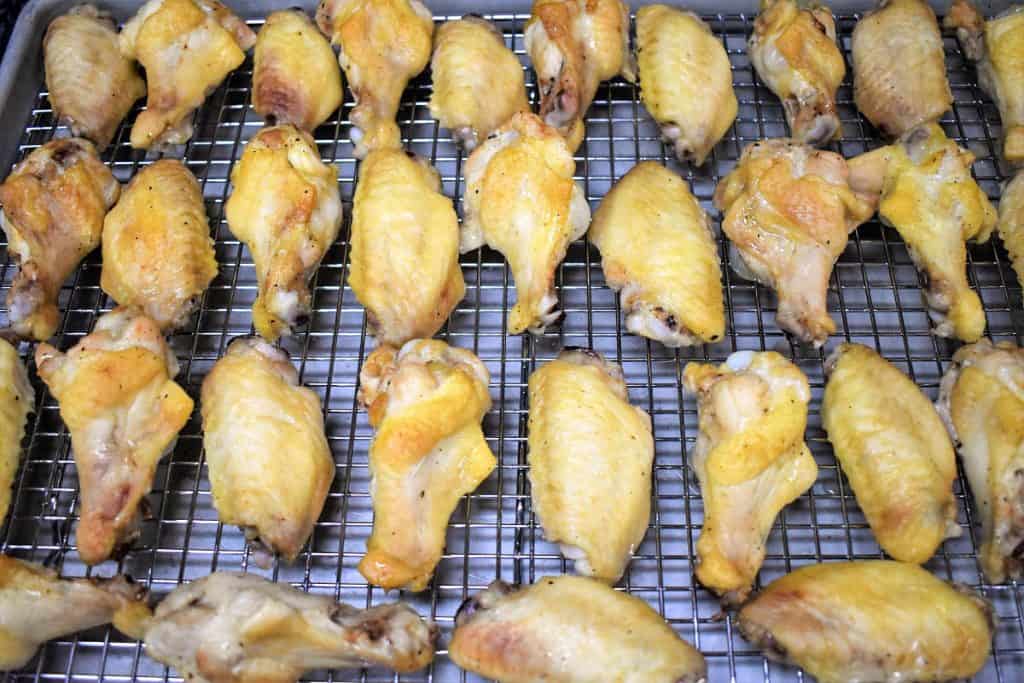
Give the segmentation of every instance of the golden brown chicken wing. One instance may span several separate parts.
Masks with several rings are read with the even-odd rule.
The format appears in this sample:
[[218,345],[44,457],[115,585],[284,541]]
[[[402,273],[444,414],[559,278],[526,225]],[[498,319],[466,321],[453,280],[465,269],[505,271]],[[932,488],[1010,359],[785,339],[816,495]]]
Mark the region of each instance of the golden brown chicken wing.
[[1020,171],[1004,187],[1001,195],[998,212],[998,233],[1009,255],[1011,263],[1020,283],[1024,285],[1024,171]]
[[5,340],[0,338],[0,526],[6,517],[11,500],[11,488],[19,466],[22,449],[21,445],[25,430],[28,414],[34,411],[35,396],[24,365],[19,357],[17,348]]

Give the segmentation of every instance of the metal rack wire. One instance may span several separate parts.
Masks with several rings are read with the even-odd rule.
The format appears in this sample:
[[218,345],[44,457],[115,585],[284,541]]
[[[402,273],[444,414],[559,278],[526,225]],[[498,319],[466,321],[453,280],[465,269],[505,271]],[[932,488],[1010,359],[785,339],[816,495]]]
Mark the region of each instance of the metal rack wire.
[[[689,360],[722,360],[735,349],[777,349],[794,360],[809,377],[814,394],[806,437],[821,469],[816,485],[781,514],[770,538],[762,583],[807,563],[882,556],[824,437],[819,412],[825,355],[843,340],[866,342],[902,368],[933,398],[956,345],[932,336],[920,293],[921,281],[898,234],[873,222],[859,228],[833,271],[828,304],[839,330],[823,351],[792,345],[774,325],[775,296],[723,268],[729,332],[720,344],[677,352],[625,333],[616,298],[604,284],[598,255],[584,240],[572,245],[558,275],[565,322],[539,339],[505,335],[505,313],[515,295],[511,277],[500,255],[485,249],[462,257],[468,293],[441,334],[448,342],[474,350],[490,369],[493,408],[485,419],[485,433],[501,464],[492,476],[457,508],[449,526],[447,549],[429,591],[402,597],[441,625],[444,635],[435,665],[422,674],[398,677],[380,670],[312,673],[311,681],[476,680],[452,666],[444,650],[459,602],[495,578],[521,583],[571,569],[544,539],[530,509],[525,450],[528,374],[565,345],[591,346],[623,365],[632,401],[652,414],[657,452],[651,527],[621,585],[649,602],[709,659],[711,681],[801,681],[801,672],[766,661],[738,635],[731,619],[693,578],[694,543],[703,520],[700,493],[685,457],[696,436],[696,404],[681,388],[682,369]],[[374,344],[366,335],[363,310],[347,286],[348,220],[314,280],[314,312],[307,330],[284,342],[306,383],[321,395],[337,473],[329,498],[307,549],[292,566],[278,565],[264,575],[361,606],[395,599],[368,586],[356,570],[372,522],[366,457],[371,431],[354,398],[360,364]],[[252,63],[248,62],[212,94],[196,116],[195,135],[180,154],[203,186],[220,269],[192,326],[171,339],[183,367],[179,380],[194,397],[204,376],[233,336],[249,333],[256,281],[251,258],[222,219],[231,167],[261,123],[249,108]],[[750,141],[786,134],[781,104],[755,76],[745,53],[753,16],[722,14],[705,17],[729,50],[740,109],[737,121],[704,168],[694,169],[669,159],[633,85],[618,80],[602,86],[587,118],[587,139],[577,154],[577,173],[594,207],[612,183],[640,160],[655,159],[682,173],[708,211],[714,187]],[[149,500],[153,510],[135,550],[117,566],[159,594],[215,570],[256,570],[240,532],[218,524],[204,465],[199,421],[195,415],[183,431],[173,455],[161,462]],[[34,376],[37,397],[24,462],[15,482],[12,512],[0,535],[3,553],[53,564],[68,576],[87,574],[74,547],[78,486],[67,434],[54,400]],[[964,536],[947,542],[927,567],[939,575],[979,587],[995,604],[1000,619],[992,657],[977,681],[1024,681],[1024,597],[1020,585],[985,585],[976,560],[977,540],[962,474],[956,485]],[[50,642],[26,670],[6,675],[6,681],[164,681],[176,675],[143,656],[142,647],[106,628]],[[975,175],[994,200],[1009,170],[998,162],[1000,119],[954,41],[947,36],[947,65],[956,103],[942,123],[951,136],[978,156]],[[983,299],[991,337],[1024,343],[1022,291],[996,241],[969,249],[969,277]],[[430,74],[423,74],[407,90],[399,118],[408,148],[429,158],[442,174],[445,194],[460,197],[463,158],[429,114]],[[62,323],[56,344],[67,349],[91,329],[96,317],[113,305],[99,288],[100,255],[91,255],[61,292]],[[347,137],[350,101],[315,133],[324,160],[338,165],[347,218],[357,169]],[[844,137],[834,149],[849,157],[881,143],[854,108],[848,80],[838,94]],[[58,133],[45,91],[40,92],[19,146],[22,156]],[[122,182],[151,160],[129,149],[131,115],[105,157]],[[492,16],[517,54],[523,55],[522,14]],[[0,268],[0,298],[4,297],[15,269],[7,258]],[[856,16],[837,18],[845,53]],[[116,569],[110,562],[94,571],[105,576]],[[720,238],[723,264],[729,256]]]

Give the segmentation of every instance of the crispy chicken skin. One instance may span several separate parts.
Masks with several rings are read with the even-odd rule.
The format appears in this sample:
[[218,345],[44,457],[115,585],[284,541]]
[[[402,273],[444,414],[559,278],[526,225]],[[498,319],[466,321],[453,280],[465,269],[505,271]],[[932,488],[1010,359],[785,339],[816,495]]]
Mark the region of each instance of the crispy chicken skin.
[[298,8],[271,12],[258,34],[254,49],[252,102],[254,110],[272,124],[290,124],[302,130],[311,132],[341,106],[343,98],[341,75],[338,62],[330,45],[305,12]]
[[952,445],[940,418],[928,399],[910,378],[871,349],[863,345],[846,343],[839,346],[826,362],[828,377],[822,405],[822,422],[835,451],[835,455],[879,544],[886,553],[900,561],[920,564],[928,560],[945,539],[959,536],[961,531],[956,522],[957,507],[952,488],[956,467]]
[[637,165],[616,183],[601,202],[589,230],[590,241],[601,251],[603,273],[610,288],[621,293],[621,304],[626,314],[626,328],[631,332],[659,341],[670,348],[720,341],[726,329],[718,248],[707,216],[683,179],[659,163],[647,161]]
[[959,451],[982,526],[982,535],[979,560],[988,582],[997,584],[1024,576],[1024,350],[1008,342],[994,344],[985,338],[958,350],[942,381],[937,407]]
[[743,277],[755,280],[776,290],[778,302],[777,325],[801,341],[820,347],[835,330],[835,323],[827,313],[827,290],[834,263],[845,248],[849,234],[872,215],[874,208],[869,194],[860,194],[851,187],[850,171],[845,160],[837,154],[784,139],[772,139],[754,143],[745,149],[738,165],[715,189],[714,204],[723,214],[722,227],[735,250],[730,253],[733,270]]
[[318,6],[316,21],[321,31],[341,48],[338,58],[356,102],[349,118],[352,125],[351,134],[356,158],[362,159],[373,149],[397,149],[401,147],[400,132],[395,119],[403,92],[408,82],[426,67],[430,58],[434,26],[430,10],[418,0],[322,0]]
[[655,4],[642,7],[636,14],[637,44],[641,101],[661,128],[662,139],[672,146],[678,161],[690,160],[697,166],[702,165],[713,148],[732,125],[738,110],[738,104],[732,85],[732,73],[728,56],[721,41],[696,14],[664,5]]
[[370,447],[369,460],[374,517],[373,530],[358,569],[371,585],[415,591],[425,590],[442,555],[448,520],[463,495],[470,493],[494,470],[497,461],[487,444],[480,423],[492,404],[488,392],[489,372],[472,352],[449,346],[440,340],[413,340],[399,349],[383,345],[370,354],[360,374],[359,401],[367,410],[376,433]]
[[368,327],[379,343],[399,346],[412,339],[431,337],[442,327],[466,291],[459,260],[459,225],[452,201],[441,193],[440,175],[426,160],[399,150],[372,151],[361,165],[353,203],[351,235],[351,261],[348,282],[357,298],[365,307]]
[[581,144],[585,131],[584,117],[595,96],[600,83],[620,75],[632,83],[635,79],[635,66],[629,50],[629,7],[620,0],[534,0],[532,13],[524,32],[525,47],[536,73],[541,99],[538,113],[547,124],[557,129],[567,140],[570,150],[574,152]]
[[1009,255],[1011,263],[1020,283],[1024,286],[1024,171],[1020,171],[1007,183],[1003,189],[999,204],[997,230],[1000,237]]
[[935,682],[969,678],[983,667],[990,651],[994,628],[994,610],[986,600],[966,586],[943,581],[916,565],[884,560],[814,564],[801,568],[771,583],[740,610],[738,621],[740,632],[770,659],[799,666],[822,683],[924,681]]
[[217,274],[217,264],[200,187],[192,173],[177,159],[162,159],[140,170],[128,184],[119,202],[106,216],[103,230],[101,287],[119,304],[138,307],[159,324],[165,332],[182,328],[197,308],[204,291]]
[[323,163],[313,139],[306,133],[290,125],[262,128],[247,144],[243,155],[232,171],[232,193],[226,204],[225,215],[231,231],[247,245],[253,256],[260,291],[253,306],[253,321],[257,332],[270,341],[289,335],[310,316],[312,297],[308,284],[326,252],[337,237],[341,225],[343,210],[338,187],[338,174],[336,166]]
[[185,143],[191,138],[193,131],[191,115],[226,77],[245,60],[245,51],[255,44],[256,36],[231,10],[216,0],[148,0],[124,27],[119,37],[120,50],[127,57],[137,60],[145,68],[148,93],[146,109],[139,114],[131,131],[130,141],[133,148],[149,149]]
[[0,224],[8,239],[8,251],[19,267],[7,296],[8,315],[12,330],[19,336],[41,341],[49,338],[56,332],[59,322],[58,297],[62,284],[78,266],[82,259],[100,244],[104,217],[117,200],[121,187],[108,168],[100,161],[92,144],[83,138],[55,139],[35,150],[16,166],[0,187]]
[[698,540],[696,577],[704,586],[718,594],[726,604],[739,604],[748,594],[765,557],[767,539],[779,511],[813,486],[817,476],[817,466],[804,440],[810,391],[806,376],[794,364],[775,352],[736,351],[721,365],[688,363],[684,373],[685,388],[698,397],[699,435],[690,461],[699,479],[704,507],[703,529]]
[[456,626],[448,654],[459,667],[502,683],[608,683],[706,683],[708,671],[703,656],[674,632],[658,613],[640,599],[592,579],[572,576],[543,577],[534,584],[517,590],[499,580],[463,603],[456,616]]
[[43,41],[45,75],[48,94],[56,118],[71,129],[73,135],[89,138],[101,151],[110,143],[118,127],[136,101],[146,94],[146,88],[133,63],[120,52],[116,25],[107,13],[90,4],[76,6],[50,23]]
[[277,554],[292,563],[305,544],[322,510],[336,470],[326,437],[320,400],[315,392],[299,384],[298,375],[286,352],[255,336],[235,339],[202,383],[201,406],[204,434],[203,439],[214,505],[222,523],[240,526],[257,551],[259,564],[270,565],[270,554]]
[[590,209],[583,190],[573,179],[575,164],[569,148],[557,131],[530,112],[518,112],[472,153],[465,165],[464,219],[461,228],[460,251],[467,252],[486,244],[502,253],[508,261],[515,283],[517,300],[508,315],[508,334],[518,334],[527,330],[538,335],[562,316],[554,286],[555,270],[566,254],[569,244],[584,235],[590,222]]
[[392,603],[361,610],[320,595],[308,594],[286,584],[272,583],[256,575],[218,572],[174,589],[158,606],[144,633],[147,655],[173,668],[193,683],[293,683],[308,670],[330,668],[352,668],[379,664],[399,672],[412,672],[427,666],[433,658],[436,629],[405,604]]
[[59,404],[61,416],[69,430],[80,488],[80,520],[77,533],[78,553],[86,564],[95,565],[115,556],[135,540],[143,497],[150,491],[158,462],[171,448],[192,412],[193,401],[173,379],[179,367],[156,322],[133,309],[121,307],[99,318],[93,331],[64,354],[45,342],[37,347],[35,357],[39,375]]
[[11,488],[20,463],[21,445],[25,430],[28,414],[34,411],[35,394],[28,377],[26,369],[18,354],[17,348],[0,337],[0,526],[2,526],[11,502]]
[[568,348],[529,376],[529,476],[533,509],[548,541],[560,544],[564,556],[575,561],[576,572],[611,583],[618,582],[646,533],[649,521],[654,444],[649,414],[630,404],[621,368],[594,351]]
[[822,146],[841,136],[841,122],[836,109],[836,94],[845,74],[845,63],[837,44],[834,18],[829,7],[816,4],[804,6],[796,0],[761,0],[761,11],[755,22],[753,33],[748,43],[748,55],[759,76],[781,100],[792,139],[814,146]]
[[880,0],[877,8],[866,14],[858,21],[852,36],[852,59],[854,78],[854,98],[859,111],[884,135],[891,138],[899,137],[921,124],[937,121],[952,105],[952,95],[947,79],[942,38],[934,12],[924,0]]
[[923,294],[934,326],[933,334],[969,342],[978,341],[986,328],[985,314],[979,297],[971,288],[966,275],[966,241],[986,243],[997,222],[997,212],[970,173],[974,155],[947,138],[938,124],[930,124],[912,131],[895,143],[850,159],[851,184],[856,190],[878,197],[878,213],[883,222],[897,230],[907,246],[913,261],[929,283]]
[[437,31],[431,63],[433,90],[429,106],[431,114],[444,127],[449,129],[456,143],[471,151],[517,111],[530,111],[526,94],[523,70],[518,58],[506,45],[503,34],[490,22],[478,16],[466,15],[461,20],[445,22]]

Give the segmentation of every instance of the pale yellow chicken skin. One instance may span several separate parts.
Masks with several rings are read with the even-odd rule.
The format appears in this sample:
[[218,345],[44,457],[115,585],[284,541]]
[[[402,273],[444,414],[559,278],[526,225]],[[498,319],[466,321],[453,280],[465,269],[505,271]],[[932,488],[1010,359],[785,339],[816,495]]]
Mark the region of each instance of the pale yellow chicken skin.
[[831,10],[826,6],[814,4],[803,6],[796,0],[762,0],[760,13],[755,21],[754,30],[748,43],[748,55],[759,77],[781,99],[792,139],[814,146],[822,146],[842,135],[841,122],[836,109],[836,93],[845,75],[845,62],[837,44],[835,23]]
[[376,430],[369,454],[374,521],[365,556],[357,567],[371,585],[415,591],[425,590],[443,553],[448,519],[463,496],[474,491],[498,464],[486,441],[480,423],[492,404],[488,392],[489,372],[472,352],[449,346],[440,340],[413,340],[398,350],[390,346],[380,346],[369,356],[361,372],[359,400],[369,413],[369,422]]
[[254,110],[272,125],[289,124],[310,133],[342,105],[343,97],[341,75],[338,62],[330,45],[305,12],[299,9],[289,9],[271,13],[258,33],[254,49],[252,102]]
[[1024,349],[1007,342],[996,344],[984,339],[976,343],[959,349],[942,380],[937,407],[957,445],[981,523],[982,533],[979,560],[988,582],[997,584],[1024,576],[1024,481],[1021,476],[1024,472]]
[[103,226],[101,288],[119,304],[138,307],[159,324],[162,330],[171,331],[183,327],[197,308],[203,293],[216,275],[218,269],[200,187],[192,173],[177,159],[161,159],[138,172],[129,183],[116,206],[107,215]]
[[502,683],[609,683],[700,683],[707,680],[707,666],[702,654],[681,638],[645,601],[590,578],[570,576],[541,577],[536,583],[517,590],[499,580],[465,602],[457,613],[455,630],[448,654],[459,667]]
[[660,127],[663,140],[672,146],[678,161],[691,160],[697,166],[702,165],[713,148],[731,127],[738,111],[738,103],[733,89],[730,62],[722,42],[702,19],[695,14],[664,5],[655,4],[642,7],[636,14],[636,27],[640,92],[642,103]]
[[779,299],[776,325],[803,342],[820,347],[835,330],[835,324],[827,312],[827,293],[833,265],[846,247],[849,234],[872,215],[874,209],[870,195],[857,193],[850,183],[850,171],[845,160],[837,154],[784,139],[773,139],[751,144],[744,150],[738,166],[718,184],[714,196],[714,205],[723,213],[722,228],[739,254],[730,252],[732,267],[740,275],[774,288]]
[[343,210],[339,192],[337,168],[322,161],[314,141],[308,134],[290,125],[262,128],[248,143],[231,176],[233,191],[225,205],[225,217],[232,232],[247,245],[253,257],[259,289],[253,308],[253,322],[258,333],[270,341],[289,335],[310,315],[313,300],[308,284],[326,252],[337,237],[342,221]]
[[460,251],[466,252],[486,244],[502,253],[509,262],[516,288],[516,302],[508,314],[508,334],[518,334],[527,330],[538,335],[561,317],[554,285],[555,270],[566,254],[569,244],[584,235],[590,222],[590,209],[583,190],[573,179],[575,164],[569,148],[557,131],[530,112],[518,112],[474,151],[465,165],[464,218],[461,228]]
[[423,158],[410,156],[401,150],[377,150],[370,153],[361,166],[353,204],[349,285],[366,310],[367,326],[379,343],[399,346],[412,339],[431,337],[443,326],[465,293],[465,283],[459,263],[459,225],[452,201],[441,193],[440,174]]
[[696,577],[703,585],[718,594],[726,604],[740,604],[749,593],[764,560],[768,536],[779,512],[810,488],[817,478],[817,466],[804,440],[810,391],[806,376],[794,364],[776,352],[735,352],[721,365],[689,363],[684,373],[685,388],[698,398],[699,435],[690,461],[699,479],[704,507],[704,525],[697,543]]
[[59,325],[58,297],[62,284],[78,266],[82,259],[100,244],[104,218],[119,196],[121,187],[109,169],[100,161],[92,144],[83,138],[52,140],[34,151],[15,167],[0,187],[0,225],[8,238],[8,252],[19,267],[7,296],[8,317],[12,330],[21,337],[42,341],[52,337]]
[[1020,283],[1024,286],[1024,171],[1020,171],[1004,186],[999,203],[997,231],[1010,257],[1010,261]]
[[943,581],[916,565],[884,560],[816,564],[800,568],[768,585],[740,611],[738,621],[740,632],[770,659],[799,666],[821,683],[849,683],[855,681],[904,681],[935,682],[969,678],[982,669],[989,655],[994,629],[994,609],[985,599],[966,586]]
[[275,554],[292,563],[305,545],[322,510],[336,470],[325,434],[321,403],[315,392],[299,384],[298,375],[286,352],[257,337],[236,338],[202,383],[201,406],[204,435],[203,440],[214,506],[222,523],[241,527],[257,553],[257,563],[269,564],[269,554]]
[[718,250],[708,217],[681,177],[658,163],[649,161],[638,164],[616,183],[601,202],[589,229],[589,239],[601,252],[603,273],[610,288],[620,293],[627,330],[673,347],[712,343],[721,339],[726,328]]
[[10,506],[12,493],[11,489],[20,463],[21,445],[29,413],[34,411],[35,394],[28,377],[27,371],[18,354],[17,348],[4,339],[0,339],[0,525],[2,525]]
[[148,0],[133,18],[125,24],[119,36],[120,51],[127,57],[137,60],[145,68],[148,93],[146,109],[139,114],[131,130],[130,141],[133,148],[149,149],[185,143],[193,136],[191,115],[227,76],[244,61],[245,53],[255,42],[257,36],[232,11],[216,0]]
[[575,572],[611,583],[618,582],[646,533],[649,521],[654,445],[650,416],[643,410],[631,405],[621,368],[591,350],[563,350],[558,357],[531,373],[529,380],[529,476],[533,509],[548,541],[559,544],[565,557],[575,560]]
[[504,36],[491,22],[476,16],[468,15],[459,20],[446,22],[437,30],[431,64],[433,90],[429,106],[431,114],[444,127],[449,129],[455,142],[471,152],[475,147],[516,112],[529,110],[522,67],[517,56],[506,46]]
[[72,134],[90,139],[101,151],[110,143],[120,124],[135,102],[146,93],[145,84],[131,60],[120,52],[116,25],[109,15],[89,3],[76,6],[50,23],[43,41],[44,68],[48,95],[56,118],[71,129]]
[[910,378],[874,351],[863,345],[846,343],[839,346],[826,362],[828,377],[822,405],[822,422],[834,449],[835,455],[879,544],[886,553],[900,561],[918,564],[926,562],[945,539],[960,536],[961,530],[956,522],[957,506],[952,488],[956,473],[955,457],[949,437],[935,408]]
[[77,532],[78,553],[87,565],[102,563],[131,544],[137,534],[142,498],[150,491],[158,461],[172,449],[178,434],[190,417],[194,402],[174,380],[179,367],[156,322],[130,308],[119,308],[99,318],[93,331],[65,354],[45,343],[37,347],[35,357],[38,373],[59,404],[61,417],[69,430],[80,488],[80,520]]
[[418,0],[321,0],[315,17],[319,28],[340,50],[338,58],[356,102],[350,114],[351,136],[356,158],[362,159],[373,149],[401,149],[400,132],[395,119],[403,92],[409,81],[427,66],[431,54],[434,26],[430,10]]

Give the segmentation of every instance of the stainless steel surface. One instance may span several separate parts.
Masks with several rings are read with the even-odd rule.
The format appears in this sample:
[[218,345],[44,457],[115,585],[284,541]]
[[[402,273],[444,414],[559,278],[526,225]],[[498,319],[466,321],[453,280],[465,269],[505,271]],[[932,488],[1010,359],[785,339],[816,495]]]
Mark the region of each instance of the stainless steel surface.
[[[794,669],[767,662],[743,640],[710,594],[693,582],[694,544],[703,520],[700,494],[685,456],[696,435],[696,402],[681,389],[681,370],[689,360],[721,360],[736,349],[777,349],[793,359],[811,379],[814,397],[806,435],[821,469],[814,488],[783,512],[770,536],[762,583],[803,564],[882,556],[824,437],[819,412],[825,354],[845,339],[867,343],[906,370],[931,397],[956,345],[932,336],[920,294],[921,282],[898,235],[873,221],[857,230],[833,272],[828,307],[840,329],[822,352],[790,344],[774,325],[775,296],[723,268],[729,332],[721,344],[675,352],[625,333],[615,297],[604,284],[598,254],[584,240],[573,244],[557,278],[566,320],[541,339],[506,336],[503,321],[515,291],[501,255],[486,249],[462,257],[468,292],[440,336],[478,353],[490,370],[493,408],[485,419],[485,433],[501,464],[491,477],[458,507],[449,525],[447,549],[430,591],[401,597],[441,625],[445,634],[434,666],[421,675],[395,677],[379,670],[312,673],[314,681],[471,680],[449,663],[444,650],[460,600],[497,578],[520,583],[572,569],[544,539],[531,511],[526,470],[527,376],[564,345],[590,346],[623,364],[632,400],[653,417],[657,454],[651,527],[621,586],[649,602],[708,657],[712,681],[785,681],[807,679]],[[362,606],[396,598],[368,587],[356,570],[372,521],[366,453],[372,432],[355,399],[357,372],[374,342],[366,336],[363,310],[347,286],[348,218],[357,168],[347,138],[350,101],[315,134],[324,160],[338,165],[346,208],[346,224],[315,277],[315,311],[308,329],[285,343],[305,382],[321,395],[337,471],[330,497],[308,547],[294,565],[261,572],[252,562],[240,531],[218,524],[204,465],[198,414],[184,429],[173,455],[160,463],[150,500],[153,513],[136,548],[118,566],[159,594],[215,570],[249,570]],[[196,117],[196,137],[178,153],[202,183],[221,269],[191,327],[171,339],[183,367],[179,379],[196,398],[203,377],[233,336],[249,333],[256,288],[252,260],[222,220],[231,166],[261,123],[249,108],[251,65],[249,61],[212,94]],[[730,52],[741,112],[705,169],[695,169],[669,160],[635,87],[620,80],[602,86],[588,116],[587,138],[577,155],[577,173],[593,206],[637,160],[656,159],[683,173],[707,209],[716,181],[732,167],[746,143],[786,133],[780,103],[754,76],[744,50],[752,15],[706,15]],[[67,434],[53,399],[32,372],[38,399],[15,488],[12,515],[0,535],[3,553],[52,563],[70,576],[87,574],[76,553],[77,480]],[[992,657],[977,681],[1024,681],[1024,612],[1020,585],[985,585],[976,559],[977,537],[962,475],[956,485],[963,537],[946,542],[927,567],[939,575],[979,587],[995,604],[1000,620]],[[145,657],[141,646],[106,628],[50,642],[26,670],[5,676],[12,681],[160,681],[176,675]],[[951,37],[947,37],[947,63],[957,105],[943,120],[947,132],[979,157],[974,173],[994,200],[1008,170],[994,160],[1000,147],[998,116]],[[1023,343],[1022,292],[997,239],[970,249],[969,276],[985,304],[989,335]],[[408,149],[429,157],[443,175],[445,194],[461,196],[463,159],[429,115],[430,79],[426,73],[408,87],[399,116]],[[113,303],[99,290],[100,258],[97,252],[88,258],[62,291],[63,322],[55,343],[64,350],[81,338]],[[844,131],[837,150],[850,157],[881,142],[854,109],[848,82],[839,94]],[[45,92],[38,92],[18,146],[19,158],[58,133]],[[131,115],[105,156],[122,182],[151,160],[128,148]],[[524,15],[499,15],[494,18],[521,56]],[[846,53],[855,16],[843,15],[838,21]],[[15,267],[2,259],[0,298],[5,296]],[[116,569],[111,561],[93,571],[106,576]]]

